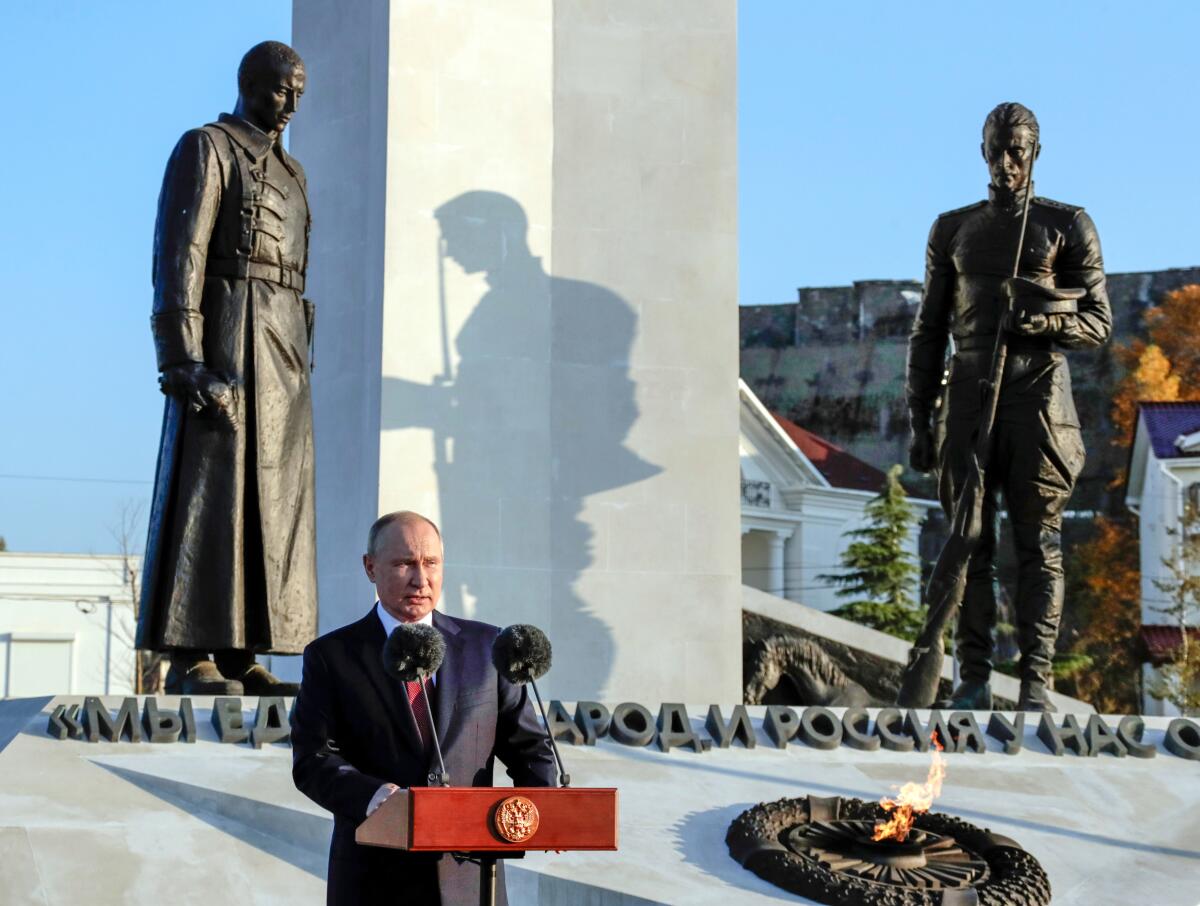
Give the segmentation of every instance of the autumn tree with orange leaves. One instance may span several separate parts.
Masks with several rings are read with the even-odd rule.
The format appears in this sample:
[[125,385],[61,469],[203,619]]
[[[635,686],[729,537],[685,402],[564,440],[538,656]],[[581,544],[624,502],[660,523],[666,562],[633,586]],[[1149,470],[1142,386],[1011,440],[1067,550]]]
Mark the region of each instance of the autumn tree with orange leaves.
[[1190,285],[1168,293],[1161,305],[1147,310],[1142,318],[1148,332],[1148,341],[1138,340],[1114,346],[1114,355],[1126,371],[1114,395],[1112,417],[1116,432],[1114,443],[1125,449],[1131,441],[1139,401],[1190,401],[1200,399],[1200,285]]
[[1101,515],[1096,518],[1092,537],[1074,549],[1068,573],[1072,594],[1079,611],[1081,630],[1070,650],[1071,654],[1080,656],[1088,666],[1057,682],[1060,691],[1092,703],[1101,713],[1133,713],[1140,709],[1139,692],[1140,660],[1139,633],[1141,624],[1139,551],[1136,519],[1130,513],[1112,517]]
[[[1072,593],[1081,613],[1081,628],[1069,652],[1090,665],[1058,683],[1062,691],[1091,702],[1100,712],[1121,713],[1139,710],[1141,596],[1137,517],[1123,510],[1096,518],[1093,537],[1074,548],[1068,573]],[[1114,394],[1111,416],[1116,429],[1113,444],[1128,450],[1135,426],[1140,401],[1186,401],[1200,399],[1200,285],[1190,285],[1166,294],[1161,305],[1148,309],[1143,317],[1148,337],[1114,347],[1114,357],[1126,369]],[[1125,483],[1124,466],[1114,478],[1114,486]]]
[[[1114,443],[1126,449],[1134,431],[1139,401],[1173,402],[1180,399],[1180,377],[1174,371],[1170,360],[1158,344],[1136,340],[1127,346],[1118,346],[1114,351],[1117,358],[1126,368],[1126,373],[1118,385],[1111,413],[1116,432]],[[1123,471],[1114,476],[1114,483],[1122,483],[1125,477]]]
[[1173,372],[1181,379],[1181,399],[1192,400],[1200,398],[1200,285],[1189,285],[1167,294],[1162,305],[1148,310],[1144,317],[1151,341],[1163,349],[1172,365]]

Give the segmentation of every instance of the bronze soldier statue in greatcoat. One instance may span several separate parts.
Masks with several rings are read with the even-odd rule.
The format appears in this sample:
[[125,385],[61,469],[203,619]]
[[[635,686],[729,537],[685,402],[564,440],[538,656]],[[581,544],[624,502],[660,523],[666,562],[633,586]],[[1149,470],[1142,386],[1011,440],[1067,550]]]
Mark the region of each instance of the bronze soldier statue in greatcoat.
[[[1031,111],[1017,103],[998,105],[984,121],[982,150],[991,178],[987,200],[938,216],[928,238],[924,292],[909,342],[907,394],[912,426],[911,465],[921,472],[937,469],[941,502],[951,519],[972,456],[983,403],[980,381],[988,378],[997,331],[1007,331],[1007,355],[985,474],[982,534],[969,562],[955,645],[962,679],[952,696],[953,708],[989,709],[996,609],[994,558],[1002,499],[1011,524],[1019,568],[1016,601],[1021,710],[1053,710],[1047,696],[1064,592],[1060,538],[1063,513],[1085,459],[1066,358],[1060,350],[1102,346],[1110,337],[1111,317],[1099,240],[1092,221],[1082,208],[1038,197],[1031,198],[1023,243],[1017,252],[1032,163],[1040,151],[1038,122]],[[935,419],[949,340],[954,341],[944,404],[937,415],[942,427],[940,447],[935,444]]]
[[305,89],[305,69],[299,56],[285,44],[264,41],[245,54],[238,71],[239,98],[233,113],[183,135],[169,159],[160,194],[154,244],[152,326],[162,389],[167,399],[150,519],[137,638],[138,647],[171,653],[170,691],[199,694],[291,694],[295,685],[280,682],[255,660],[256,653],[298,654],[316,634],[314,471],[310,385],[312,306],[303,298],[310,220],[303,169],[281,146],[281,136]]

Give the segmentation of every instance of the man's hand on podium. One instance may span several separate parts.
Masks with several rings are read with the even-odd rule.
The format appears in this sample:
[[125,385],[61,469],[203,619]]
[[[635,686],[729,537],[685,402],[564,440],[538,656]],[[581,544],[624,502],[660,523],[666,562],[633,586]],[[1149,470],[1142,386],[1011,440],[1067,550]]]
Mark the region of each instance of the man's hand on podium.
[[383,802],[393,794],[401,790],[402,788],[392,783],[384,783],[376,792],[367,806],[366,813],[368,817],[381,806]]

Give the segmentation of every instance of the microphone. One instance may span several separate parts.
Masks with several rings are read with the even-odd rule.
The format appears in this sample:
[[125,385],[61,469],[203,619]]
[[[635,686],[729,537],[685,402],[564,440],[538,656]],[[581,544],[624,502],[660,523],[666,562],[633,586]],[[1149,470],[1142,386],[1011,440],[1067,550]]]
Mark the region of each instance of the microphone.
[[449,786],[449,778],[445,768],[428,692],[427,678],[439,668],[445,657],[445,643],[441,634],[433,626],[419,623],[400,623],[389,636],[382,651],[382,659],[385,672],[406,683],[418,681],[422,684],[430,731],[437,759],[438,770],[429,772],[428,779],[431,786]]
[[553,736],[550,730],[544,707],[535,681],[546,673],[551,665],[551,645],[545,634],[537,627],[527,624],[514,624],[502,630],[493,642],[492,651],[493,662],[500,675],[515,685],[531,684],[559,772],[559,783],[561,787],[569,786],[570,776],[566,773]]

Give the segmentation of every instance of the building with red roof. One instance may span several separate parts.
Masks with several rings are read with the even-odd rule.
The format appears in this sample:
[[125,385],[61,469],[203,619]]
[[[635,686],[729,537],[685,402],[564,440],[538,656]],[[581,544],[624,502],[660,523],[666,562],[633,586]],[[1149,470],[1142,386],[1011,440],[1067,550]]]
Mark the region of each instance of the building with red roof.
[[803,428],[777,413],[770,414],[800,451],[826,479],[832,487],[880,493],[886,487],[886,474],[829,441]]
[[[836,587],[819,576],[841,571],[841,554],[849,543],[844,534],[866,524],[864,507],[886,487],[886,473],[767,408],[743,380],[740,385],[740,415],[739,434],[742,499],[742,568],[744,584],[822,610],[832,610],[845,602],[835,595]],[[917,513],[906,547],[915,559],[920,526],[927,512],[939,505],[934,501],[910,497]]]

